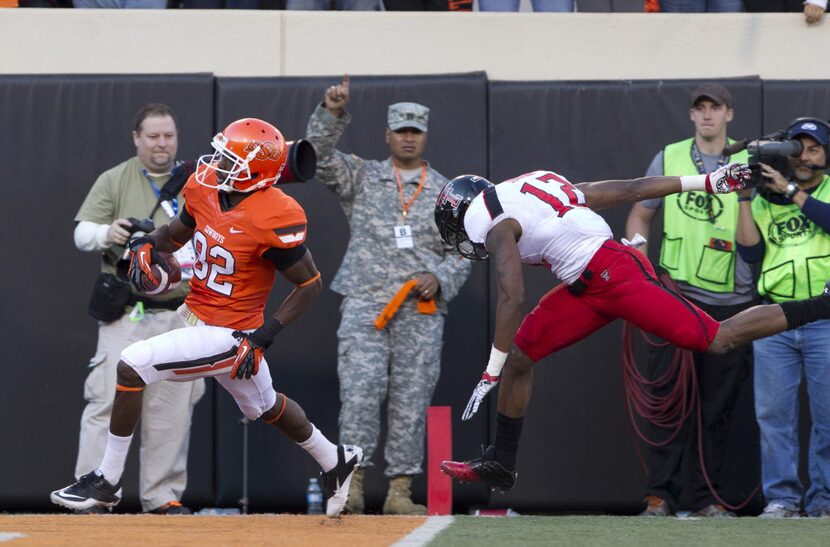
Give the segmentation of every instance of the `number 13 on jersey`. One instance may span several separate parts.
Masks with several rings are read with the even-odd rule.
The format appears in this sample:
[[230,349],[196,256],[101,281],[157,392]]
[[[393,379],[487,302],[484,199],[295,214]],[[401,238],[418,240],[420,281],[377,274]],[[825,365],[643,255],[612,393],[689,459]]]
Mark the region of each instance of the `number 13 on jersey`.
[[531,195],[548,204],[556,211],[558,218],[563,216],[575,207],[583,207],[585,203],[585,196],[567,180],[552,172],[535,172],[517,178],[512,181],[521,185],[520,192]]

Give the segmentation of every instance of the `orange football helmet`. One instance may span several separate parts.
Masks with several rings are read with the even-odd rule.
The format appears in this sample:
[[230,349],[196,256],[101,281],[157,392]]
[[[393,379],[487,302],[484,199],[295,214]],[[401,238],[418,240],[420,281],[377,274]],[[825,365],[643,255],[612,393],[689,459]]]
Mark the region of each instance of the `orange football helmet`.
[[251,192],[274,184],[279,178],[285,165],[287,156],[287,146],[284,137],[276,127],[262,120],[254,118],[244,118],[231,123],[214,137],[211,144],[216,152],[199,157],[196,172],[196,181],[200,184],[226,192]]

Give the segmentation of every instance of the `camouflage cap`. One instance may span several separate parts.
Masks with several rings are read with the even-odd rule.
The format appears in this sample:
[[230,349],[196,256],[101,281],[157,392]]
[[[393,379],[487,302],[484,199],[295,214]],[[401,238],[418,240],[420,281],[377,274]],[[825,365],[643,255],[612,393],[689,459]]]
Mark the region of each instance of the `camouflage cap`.
[[427,131],[429,108],[419,104],[410,102],[401,102],[390,105],[388,109],[388,117],[387,124],[389,128],[394,131],[405,128],[414,128],[426,133]]

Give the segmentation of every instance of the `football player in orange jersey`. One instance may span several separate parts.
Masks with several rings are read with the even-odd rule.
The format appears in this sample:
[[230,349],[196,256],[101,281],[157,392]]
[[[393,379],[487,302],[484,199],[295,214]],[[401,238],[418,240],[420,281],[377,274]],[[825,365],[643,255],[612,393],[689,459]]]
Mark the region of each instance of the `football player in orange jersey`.
[[[165,266],[156,253],[173,251],[192,238],[197,255],[190,292],[179,312],[187,326],[134,344],[122,351],[106,451],[100,467],[69,486],[51,493],[52,502],[74,509],[115,506],[120,500],[120,478],[142,403],[142,392],[146,385],[163,380],[183,381],[212,376],[231,394],[248,420],[262,418],[304,448],[322,467],[321,480],[329,517],[338,516],[346,503],[350,480],[362,457],[362,448],[350,445],[334,446],[308,419],[299,404],[274,390],[264,351],[283,327],[301,315],[321,291],[320,275],[306,246],[306,214],[296,201],[273,186],[279,178],[286,161],[287,145],[281,133],[272,124],[248,117],[231,123],[211,141],[216,153],[201,157],[183,192],[186,202],[179,215],[153,232],[131,242],[130,280],[141,288],[143,276],[155,282],[153,265]],[[263,311],[277,272],[296,286],[271,317],[263,318]]]

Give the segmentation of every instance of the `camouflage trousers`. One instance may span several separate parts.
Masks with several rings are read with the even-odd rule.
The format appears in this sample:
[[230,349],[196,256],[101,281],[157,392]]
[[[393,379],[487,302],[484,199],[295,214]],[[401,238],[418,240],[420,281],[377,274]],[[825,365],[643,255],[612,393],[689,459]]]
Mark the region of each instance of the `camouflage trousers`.
[[426,419],[426,410],[431,400],[440,372],[444,315],[439,312],[432,315],[419,314],[413,301],[407,301],[383,331],[377,331],[373,324],[374,318],[383,310],[384,305],[347,297],[341,305],[341,321],[338,331],[338,372],[340,383],[341,410],[339,418],[340,442],[362,446],[365,456],[363,467],[372,465],[371,458],[378,444],[382,403],[387,400],[387,435],[384,455],[387,465],[386,476],[411,475],[422,473]]

